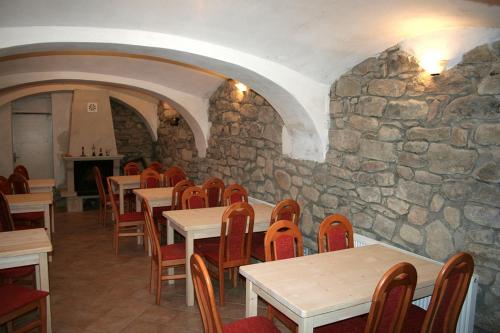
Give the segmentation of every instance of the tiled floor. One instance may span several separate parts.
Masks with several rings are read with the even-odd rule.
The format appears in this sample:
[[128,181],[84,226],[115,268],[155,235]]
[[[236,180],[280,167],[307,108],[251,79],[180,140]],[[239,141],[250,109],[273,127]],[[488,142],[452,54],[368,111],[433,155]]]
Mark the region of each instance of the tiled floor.
[[[52,264],[50,266],[50,281],[53,329],[55,333],[74,332],[202,332],[202,325],[197,306],[189,307],[185,306],[185,282],[181,280],[174,285],[164,284],[161,307],[154,304],[154,295],[149,293],[149,258],[133,238],[123,241],[120,247],[120,256],[115,256],[112,247],[112,230],[110,224],[106,227],[97,224],[97,211],[90,211],[81,213],[56,213],[56,232],[53,236],[54,251]],[[244,282],[240,280],[238,288],[226,287],[226,305],[220,309],[222,320],[226,322],[244,317],[244,307],[245,293]],[[260,312],[265,313],[265,306],[260,303]],[[284,332],[288,331],[281,327]]]

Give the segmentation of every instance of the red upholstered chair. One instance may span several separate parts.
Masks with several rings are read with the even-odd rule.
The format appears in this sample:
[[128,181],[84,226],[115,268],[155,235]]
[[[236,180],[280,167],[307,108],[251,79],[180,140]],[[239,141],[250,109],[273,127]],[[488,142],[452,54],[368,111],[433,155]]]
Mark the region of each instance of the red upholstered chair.
[[22,174],[18,173],[14,173],[9,176],[9,182],[10,182],[13,193],[14,194],[21,194],[30,193],[30,189],[27,180]]
[[451,333],[455,332],[457,323],[467,292],[474,269],[474,264],[473,259],[469,253],[460,252],[451,257],[446,263],[438,274],[429,306],[426,311],[415,305],[410,306],[404,328],[403,332],[414,333]]
[[172,191],[172,195],[171,208],[173,210],[178,210],[182,209],[182,196],[187,188],[195,186],[193,182],[194,181],[188,180],[187,179],[179,182],[175,185]]
[[232,184],[225,188],[223,195],[223,204],[227,206],[237,202],[247,202],[248,204],[248,194],[245,188],[242,186],[238,184]]
[[[123,214],[120,214],[116,200],[111,200],[111,204],[115,220],[114,231],[113,243],[116,255],[118,255],[119,249],[119,239],[122,237],[130,237],[141,236],[145,239],[144,225],[145,223],[144,218],[144,214],[141,212],[127,212]],[[113,187],[109,178],[107,180],[108,188],[108,192],[111,197],[115,197],[115,193],[113,191]]]
[[7,327],[12,327],[11,322],[17,317],[37,309],[39,314],[36,319],[24,324],[23,326],[16,329],[14,333],[26,332],[31,331],[39,326],[42,333],[47,332],[46,299],[48,292],[26,288],[22,286],[10,284],[0,285],[0,325],[7,323]]
[[97,166],[93,166],[93,172],[94,176],[99,195],[99,213],[98,222],[104,225],[106,224],[107,212],[108,207],[111,209],[111,200],[119,201],[119,196],[117,195],[112,199],[106,192],[104,187],[100,170]]
[[216,177],[212,177],[205,181],[202,186],[203,190],[207,193],[208,201],[208,207],[218,207],[222,206],[222,199],[225,188],[224,182],[220,179]]
[[[298,225],[300,217],[300,207],[296,201],[292,199],[286,199],[279,202],[274,208],[272,212],[270,221],[270,225],[279,220],[287,220],[291,221],[295,224]],[[257,232],[259,233],[254,233],[252,243],[252,257],[253,257],[261,261],[265,261],[264,240],[265,232]]]
[[338,214],[334,214],[325,218],[320,225],[318,232],[318,236],[317,240],[318,244],[318,252],[321,253],[325,252],[345,249],[354,247],[353,234],[353,229],[351,224],[345,216]]
[[207,208],[208,203],[208,199],[205,191],[201,187],[193,186],[186,189],[185,190],[182,195],[181,200],[182,209],[190,209],[203,208]]
[[226,269],[230,269],[230,276],[233,281],[233,286],[237,286],[237,270],[239,266],[248,264],[250,259],[251,244],[254,221],[254,209],[247,203],[241,202],[233,204],[226,209],[222,217],[221,230],[219,241],[211,245],[198,247],[196,251],[206,259],[216,270],[210,274],[215,278],[219,280],[219,296],[220,306],[224,305],[224,273]]
[[178,243],[161,246],[159,239],[158,232],[152,218],[147,202],[144,200],[142,204],[146,225],[152,248],[150,282],[150,293],[153,288],[153,283],[156,287],[156,304],[160,305],[161,297],[161,289],[163,281],[182,279],[186,279],[186,274],[175,274],[171,275],[163,273],[166,269],[178,266],[184,266],[186,263],[185,243]]
[[10,208],[7,199],[4,194],[0,192],[0,231],[2,232],[15,230],[15,228],[13,220],[10,212]]
[[8,194],[12,194],[12,190],[11,185],[7,178],[0,176],[0,192],[7,195]]
[[27,179],[30,179],[29,174],[27,168],[23,165],[18,165],[14,168],[13,173],[18,173],[22,175]]
[[128,162],[124,167],[124,174],[127,175],[139,175],[141,170],[138,164],[134,162]]
[[140,187],[143,188],[154,188],[162,186],[161,181],[161,177],[159,173],[152,169],[146,168],[148,169],[143,170],[140,175]]
[[[265,235],[264,245],[266,261],[271,261],[299,257],[303,255],[303,244],[301,232],[296,224],[288,220],[281,220],[272,224],[268,229]],[[283,324],[293,332],[297,332],[297,324],[271,305],[268,304],[268,318],[271,320],[275,318],[279,319]]]
[[213,288],[207,268],[203,260],[199,255],[195,253],[191,256],[190,261],[191,272],[197,301],[201,316],[205,333],[279,333],[280,331],[273,325],[271,321],[264,317],[258,316],[241,319],[223,325],[220,316],[215,300]]
[[148,166],[149,169],[152,169],[159,173],[161,173],[163,169],[163,165],[160,162],[156,161],[152,161]]
[[403,262],[395,265],[385,272],[376,287],[372,299],[370,310],[368,314],[348,319],[331,324],[319,327],[314,330],[315,333],[370,333],[374,332],[385,333],[397,333],[404,332],[403,327],[406,315],[411,304],[417,280],[417,273],[413,265]]
[[174,166],[166,170],[164,174],[164,178],[165,186],[169,187],[173,187],[174,186],[179,182],[187,178],[185,172],[181,169],[177,167]]
[[[15,225],[17,225],[22,228],[27,227],[42,227],[44,218],[44,211],[38,212],[16,213],[15,212],[12,216]],[[30,188],[27,179],[21,174],[17,173],[13,173],[8,179],[14,194],[23,194],[30,193]],[[29,223],[26,227],[25,223]]]

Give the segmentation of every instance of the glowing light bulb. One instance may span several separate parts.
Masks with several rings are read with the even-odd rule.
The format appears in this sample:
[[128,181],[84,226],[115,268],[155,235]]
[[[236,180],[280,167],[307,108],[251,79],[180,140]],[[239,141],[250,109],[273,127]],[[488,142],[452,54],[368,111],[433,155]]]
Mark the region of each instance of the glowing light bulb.
[[237,82],[235,85],[237,89],[241,92],[244,92],[248,90],[248,87],[244,84],[240,82]]
[[443,60],[443,52],[436,50],[428,50],[421,56],[419,62],[421,67],[425,69],[429,74],[434,75],[439,75],[443,71],[447,64],[447,60]]

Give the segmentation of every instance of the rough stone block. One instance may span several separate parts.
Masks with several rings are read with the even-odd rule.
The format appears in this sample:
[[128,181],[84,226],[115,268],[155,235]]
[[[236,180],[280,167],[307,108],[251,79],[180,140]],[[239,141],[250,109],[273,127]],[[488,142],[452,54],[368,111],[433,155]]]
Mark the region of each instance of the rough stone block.
[[257,153],[256,148],[253,147],[243,146],[244,145],[240,146],[240,158],[243,159],[250,160],[254,160],[256,159],[256,155]]
[[320,202],[326,207],[331,208],[337,208],[338,206],[338,200],[337,196],[325,193],[326,194],[322,194],[320,198]]
[[400,152],[398,156],[398,163],[401,165],[410,167],[415,168],[421,168],[427,165],[427,161],[421,156],[416,154],[405,152]]
[[398,165],[396,168],[396,170],[399,176],[407,180],[413,179],[414,175],[414,173],[412,169],[408,167]]
[[361,116],[354,114],[349,117],[349,124],[354,128],[362,131],[362,132],[366,131],[370,131],[374,130],[378,128],[379,124],[378,120],[376,118],[370,117]]
[[427,118],[428,113],[429,109],[427,103],[423,101],[422,101],[412,99],[408,100],[402,100],[392,101],[387,105],[385,113],[386,117],[391,119],[412,120],[423,120]]
[[318,200],[320,193],[319,191],[314,188],[310,186],[304,186],[302,189],[302,193],[304,196],[306,198],[315,202]]
[[478,86],[478,95],[496,95],[500,94],[500,64],[495,64],[487,77],[482,79]]
[[396,192],[396,197],[407,201],[413,203],[423,206],[427,206],[429,202],[432,188],[430,185],[425,185],[417,183],[413,181],[406,181],[400,178]]
[[458,128],[452,128],[451,135],[451,141],[452,145],[460,147],[464,147],[467,145],[468,135],[468,131],[464,129]]
[[431,201],[430,210],[433,212],[439,212],[443,206],[444,204],[444,199],[441,195],[437,194],[435,194],[432,199]]
[[378,139],[382,141],[396,141],[401,139],[401,134],[400,130],[396,127],[390,126],[382,126],[379,130],[378,135]]
[[500,229],[500,224],[498,223],[500,220],[500,209],[490,207],[468,204],[464,208],[464,214],[466,218],[477,224],[494,228]]
[[396,160],[395,145],[392,143],[381,142],[373,140],[361,139],[360,144],[359,154],[364,157],[376,160],[383,161],[391,162]]
[[475,177],[480,180],[492,183],[500,183],[500,167],[496,162],[490,161],[480,165],[474,173]]
[[500,145],[500,123],[495,123],[493,124],[483,124],[479,125],[475,132],[474,139],[475,142],[482,145]]
[[331,142],[334,149],[347,152],[354,152],[358,151],[360,143],[361,133],[357,131],[349,130],[335,130],[332,134],[332,138]]
[[361,91],[361,82],[356,77],[350,76],[343,76],[337,81],[336,85],[336,89],[335,91],[336,95],[345,97],[350,96],[356,96],[360,95]]
[[463,64],[470,63],[479,63],[490,62],[496,60],[495,56],[493,54],[488,47],[488,45],[481,45],[465,53],[462,58],[462,62]]
[[379,173],[375,174],[375,176],[376,182],[378,186],[391,186],[395,184],[395,180],[394,173],[386,172],[384,173]]
[[427,151],[429,144],[429,143],[422,141],[409,141],[411,142],[406,142],[404,145],[404,150],[409,152],[416,153],[422,153]]
[[494,242],[494,231],[491,229],[483,229],[479,230],[469,230],[468,234],[471,240],[476,243],[487,244],[493,244]]
[[387,104],[387,100],[385,98],[372,96],[362,96],[359,100],[357,106],[357,112],[365,116],[381,117]]
[[377,187],[358,187],[356,190],[359,195],[361,199],[367,202],[371,202],[380,203],[381,201],[381,196],[380,189]]
[[427,223],[428,217],[428,213],[427,209],[417,206],[412,206],[408,215],[408,222],[412,224],[419,225],[423,225]]
[[492,96],[482,96],[471,95],[457,98],[450,103],[445,109],[443,113],[443,121],[446,123],[452,122],[461,119],[467,119],[474,118],[488,120],[500,118],[500,114],[498,110],[500,107],[500,100]]
[[460,210],[456,208],[447,206],[449,207],[444,208],[443,214],[445,221],[453,228],[451,229],[455,229],[459,227],[461,223],[460,218],[461,217]]
[[405,91],[406,87],[406,83],[404,81],[393,79],[375,79],[369,82],[368,89],[368,93],[372,95],[380,96],[399,97],[403,95]]
[[[251,104],[245,104],[240,107],[240,114],[247,118],[253,119],[257,118],[259,114],[258,110],[256,106]],[[265,112],[270,115],[271,115],[272,119],[266,122],[269,122],[273,120],[274,120],[274,115],[275,111],[273,110],[270,112]],[[260,118],[259,116],[259,120],[262,121]]]
[[424,238],[421,232],[417,229],[406,224],[405,224],[401,227],[400,231],[400,235],[402,239],[410,243],[414,244],[419,245],[423,244]]
[[404,201],[393,197],[389,197],[391,198],[387,198],[387,204],[388,208],[392,210],[401,215],[407,214],[410,206],[410,205]]
[[449,231],[443,223],[439,220],[436,220],[425,228],[427,235],[427,239],[425,247],[426,252],[432,259],[443,261],[447,259],[451,254],[455,252],[455,249],[452,236]]
[[352,221],[351,221],[353,225],[359,228],[371,229],[371,228],[373,224],[373,218],[369,215],[365,213],[361,212],[360,212],[353,214]]
[[385,170],[388,168],[388,164],[384,162],[378,161],[364,161],[361,165],[361,170],[368,172],[376,172]]
[[466,174],[470,172],[474,166],[477,156],[477,152],[470,150],[457,149],[445,144],[433,144],[430,145],[427,155],[429,162],[429,170],[435,173],[442,174]]
[[393,237],[396,226],[395,222],[379,214],[377,214],[373,226],[373,231],[382,237],[390,240]]
[[407,133],[408,140],[424,140],[434,142],[446,140],[450,138],[451,129],[448,127],[432,128],[414,127],[409,129]]
[[442,182],[442,177],[438,175],[433,174],[426,171],[421,170],[417,170],[415,173],[415,181],[428,184],[441,184]]

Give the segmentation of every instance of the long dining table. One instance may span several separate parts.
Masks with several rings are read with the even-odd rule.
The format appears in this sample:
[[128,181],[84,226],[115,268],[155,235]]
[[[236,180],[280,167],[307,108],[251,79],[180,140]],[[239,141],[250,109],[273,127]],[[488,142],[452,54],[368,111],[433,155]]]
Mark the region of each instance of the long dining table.
[[426,297],[432,294],[435,280],[442,265],[434,261],[394,247],[382,244],[376,244],[337,251],[311,255],[288,259],[249,265],[240,267],[240,272],[246,279],[246,317],[257,315],[257,301],[259,296],[297,323],[299,333],[312,333],[316,327],[368,313],[371,305],[371,299],[376,286],[384,273],[391,267],[400,262],[409,262],[415,266],[418,276],[414,299]]
[[[220,207],[193,209],[185,210],[165,211],[161,214],[167,219],[167,243],[171,245],[174,241],[174,230],[185,237],[186,255],[188,261],[194,251],[194,240],[220,236],[221,228],[222,216],[224,212],[228,207],[224,206]],[[269,226],[271,213],[274,206],[262,203],[251,204],[255,212],[253,232],[265,231]],[[186,303],[189,307],[194,305],[194,289],[191,274],[190,265],[186,263]]]

